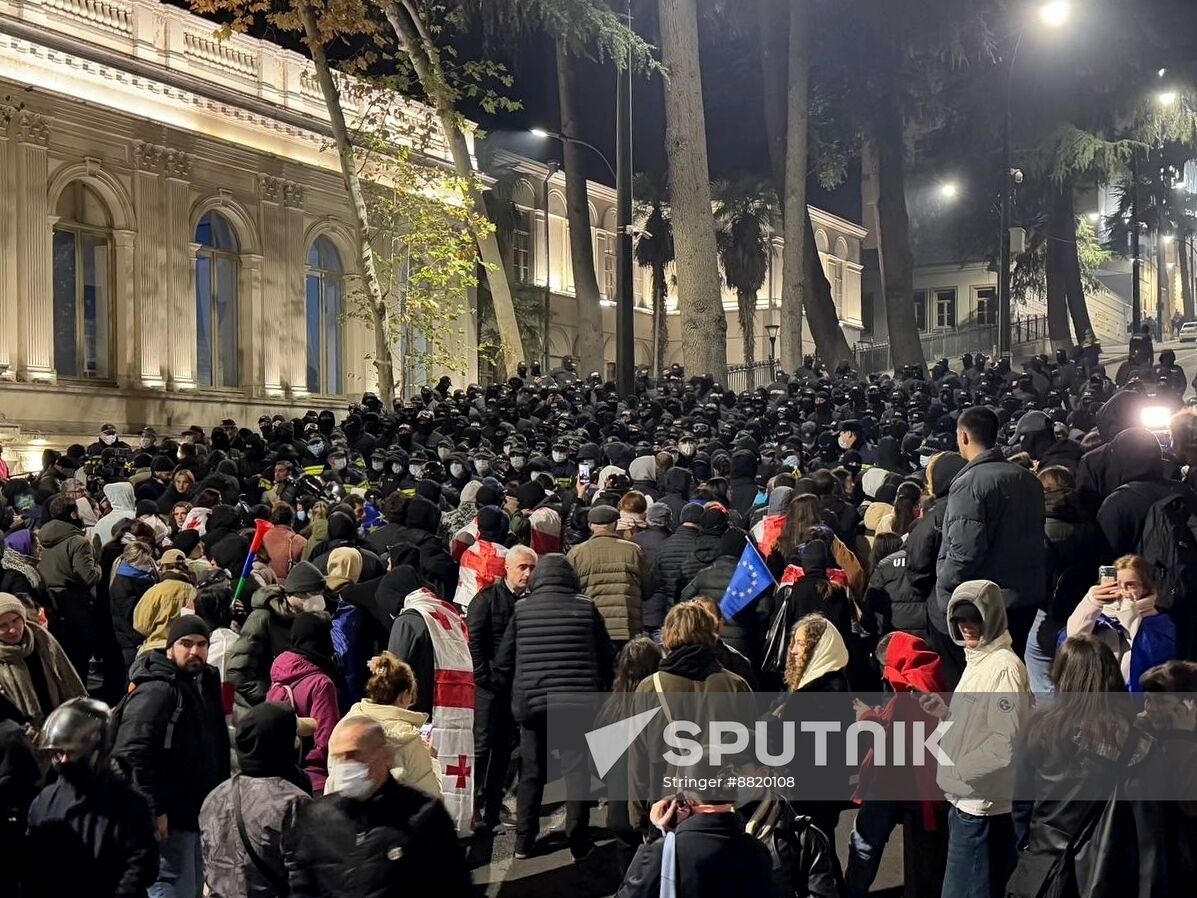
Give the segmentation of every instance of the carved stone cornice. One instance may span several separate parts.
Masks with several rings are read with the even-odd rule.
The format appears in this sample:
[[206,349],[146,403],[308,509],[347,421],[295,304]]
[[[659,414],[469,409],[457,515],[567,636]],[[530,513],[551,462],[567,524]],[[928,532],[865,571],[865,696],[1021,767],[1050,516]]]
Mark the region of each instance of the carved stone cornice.
[[193,159],[191,155],[183,151],[174,149],[166,149],[164,161],[164,171],[167,177],[182,180],[190,180],[193,164]]
[[258,188],[259,194],[264,201],[274,203],[278,203],[283,195],[285,183],[284,179],[270,175],[264,174],[259,174],[258,179]]
[[167,151],[166,147],[137,139],[133,144],[133,162],[135,169],[150,172],[160,172]]
[[292,182],[286,182],[284,188],[284,203],[289,208],[302,210],[304,207],[305,193],[305,189],[303,185]]

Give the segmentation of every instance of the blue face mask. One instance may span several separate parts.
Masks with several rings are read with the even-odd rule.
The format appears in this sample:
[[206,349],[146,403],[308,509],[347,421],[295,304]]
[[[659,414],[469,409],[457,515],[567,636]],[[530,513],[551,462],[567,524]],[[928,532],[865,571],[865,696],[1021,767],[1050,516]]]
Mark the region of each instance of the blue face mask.
[[797,469],[799,465],[799,457],[795,455],[790,455],[784,458],[784,465],[791,468]]
[[295,516],[297,521],[302,522],[306,521],[308,515],[306,511],[302,510],[297,510]]

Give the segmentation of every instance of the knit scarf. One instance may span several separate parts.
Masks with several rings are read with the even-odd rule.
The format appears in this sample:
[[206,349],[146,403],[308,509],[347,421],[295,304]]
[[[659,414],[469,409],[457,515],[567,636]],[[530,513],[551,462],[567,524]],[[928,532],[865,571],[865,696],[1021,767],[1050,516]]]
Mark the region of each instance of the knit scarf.
[[32,558],[17,551],[10,546],[6,546],[0,559],[0,567],[17,572],[26,577],[35,591],[41,586],[41,578],[36,568],[36,563]]
[[443,801],[461,835],[468,835],[472,829],[474,782],[474,741],[473,730],[475,687],[467,629],[462,615],[454,605],[439,598],[426,588],[419,588],[406,596],[402,613],[418,613],[424,619],[433,647],[434,663],[433,704],[431,716],[433,744],[440,762]]
[[42,664],[52,706],[57,707],[63,700],[49,655],[50,651],[48,641],[37,637],[39,631],[34,624],[26,622],[23,639],[15,645],[0,644],[0,691],[30,719],[36,727],[40,727],[44,719],[40,705],[27,665],[27,660],[37,649],[36,661]]

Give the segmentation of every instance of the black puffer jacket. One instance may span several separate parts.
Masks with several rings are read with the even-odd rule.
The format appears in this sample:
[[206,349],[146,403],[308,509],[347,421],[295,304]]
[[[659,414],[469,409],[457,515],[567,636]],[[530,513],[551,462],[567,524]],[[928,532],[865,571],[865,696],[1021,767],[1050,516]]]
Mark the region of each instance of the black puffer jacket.
[[609,687],[613,670],[614,654],[604,621],[594,603],[582,594],[579,578],[564,556],[553,554],[542,557],[535,571],[528,596],[517,603],[499,651],[494,670],[500,681],[511,685],[513,714],[517,721],[524,722],[545,713],[549,694],[597,692]]
[[1044,598],[1041,607],[1046,612],[1046,621],[1038,630],[1040,647],[1049,655],[1055,655],[1058,633],[1087,590],[1096,580],[1097,566],[1112,557],[1103,535],[1094,521],[1085,514],[1074,497],[1066,493],[1053,491],[1045,493],[1045,564],[1046,582]]
[[125,700],[112,755],[129,765],[135,785],[149,798],[155,816],[167,815],[171,830],[199,832],[199,809],[210,791],[229,776],[230,762],[228,735],[222,708],[219,674],[208,665],[196,676],[181,671],[162,651],[148,651],[137,658],[130,671],[131,692]]
[[644,628],[660,628],[670,607],[677,602],[681,591],[689,580],[683,578],[682,568],[694,549],[699,533],[696,527],[683,525],[665,541],[657,557],[655,572],[656,589],[642,610]]
[[144,641],[143,637],[134,630],[132,622],[134,608],[147,590],[156,583],[154,576],[135,576],[132,572],[123,574],[118,562],[117,573],[113,578],[109,590],[109,605],[113,628],[117,642],[122,649],[134,649]]
[[937,604],[932,619],[934,626],[946,628],[946,610],[952,593],[962,582],[979,579],[994,581],[1001,588],[1007,608],[1036,607],[1041,600],[1045,584],[1043,534],[1044,518],[1043,486],[1031,472],[1007,461],[998,448],[983,452],[967,464],[953,480],[945,510],[943,538],[937,563],[936,596]]
[[473,893],[466,858],[458,842],[452,821],[441,802],[388,777],[378,791],[363,802],[338,794],[300,804],[295,822],[284,834],[282,845],[292,898],[323,898],[332,894],[348,898],[398,898],[418,894],[435,894],[441,898],[469,898]]
[[[879,561],[871,576],[864,600],[864,612],[871,617],[870,627],[876,627],[875,632],[880,635],[896,630],[907,632],[925,639],[928,633],[929,622],[927,600],[931,590],[920,592],[914,588],[908,565],[908,553],[906,549],[901,549]],[[934,566],[932,562],[932,583]]]

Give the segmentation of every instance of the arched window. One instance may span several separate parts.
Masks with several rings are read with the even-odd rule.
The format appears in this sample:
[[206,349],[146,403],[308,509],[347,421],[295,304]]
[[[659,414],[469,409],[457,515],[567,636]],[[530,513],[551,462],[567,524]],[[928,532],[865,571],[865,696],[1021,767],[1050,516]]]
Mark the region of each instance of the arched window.
[[111,376],[112,345],[111,300],[113,286],[111,220],[108,210],[98,194],[81,181],[74,181],[65,188],[59,198],[56,210],[58,220],[53,229],[53,295],[54,365],[58,376],[73,378],[106,378]]
[[239,384],[237,310],[238,306],[239,242],[230,221],[218,212],[212,211],[203,215],[196,228],[195,241],[200,246],[196,260],[197,384],[208,387],[235,387]]
[[344,310],[344,291],[343,268],[340,254],[331,240],[323,235],[315,239],[308,253],[306,283],[307,389],[312,393],[341,394],[343,390],[342,377],[343,357],[341,316]]

